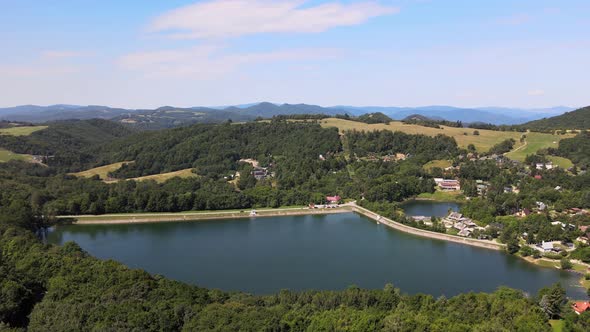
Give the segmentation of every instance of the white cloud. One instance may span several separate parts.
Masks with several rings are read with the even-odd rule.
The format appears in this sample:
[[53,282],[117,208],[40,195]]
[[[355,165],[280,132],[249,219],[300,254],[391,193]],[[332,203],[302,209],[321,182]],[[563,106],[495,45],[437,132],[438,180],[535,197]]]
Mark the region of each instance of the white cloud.
[[173,38],[187,39],[218,38],[236,37],[244,35],[263,33],[313,33],[322,32],[334,27],[355,25],[360,24],[373,17],[396,13],[400,10],[396,7],[384,6],[374,1],[364,1],[355,3],[345,4],[338,2],[331,2],[313,6],[305,6],[306,0],[283,0],[279,1],[265,0],[214,0],[192,4],[172,10],[156,18],[149,26],[149,32],[162,32]]
[[191,76],[197,79],[207,79],[232,72],[242,66],[255,64],[285,61],[300,61],[332,58],[338,55],[339,51],[331,49],[295,49],[256,53],[222,54],[223,47],[216,45],[204,45],[185,49],[139,52],[126,55],[119,59],[118,64],[125,69],[139,71],[154,77],[170,76],[174,77]]
[[535,90],[531,90],[526,93],[530,96],[541,96],[545,94],[545,91],[541,90],[537,90],[539,89]]

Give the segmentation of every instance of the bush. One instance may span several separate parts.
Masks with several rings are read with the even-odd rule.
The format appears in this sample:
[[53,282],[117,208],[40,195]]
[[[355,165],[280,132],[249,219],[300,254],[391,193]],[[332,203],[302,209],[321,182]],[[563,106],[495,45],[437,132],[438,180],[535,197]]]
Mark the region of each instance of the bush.
[[549,259],[558,260],[562,258],[563,257],[559,254],[551,253],[544,253],[543,256],[544,257]]
[[527,257],[532,255],[533,257],[537,252],[538,251],[528,246],[523,246],[520,250],[520,252],[523,257]]
[[473,131],[473,135],[477,136],[481,135],[480,134],[478,130],[474,130],[476,131]]
[[570,260],[566,258],[562,258],[560,261],[561,265],[561,269],[566,270],[572,269],[573,267],[573,265]]

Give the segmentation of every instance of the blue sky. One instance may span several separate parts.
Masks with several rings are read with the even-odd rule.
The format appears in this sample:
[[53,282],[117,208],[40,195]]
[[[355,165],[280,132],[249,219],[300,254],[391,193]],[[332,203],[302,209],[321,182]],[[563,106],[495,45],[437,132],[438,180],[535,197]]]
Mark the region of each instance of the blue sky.
[[306,1],[302,0],[274,1],[270,0],[156,1],[67,0],[58,1],[0,0],[0,60],[0,107],[24,104],[96,104],[135,108],[163,106],[229,105],[262,101],[332,105],[418,106],[423,105],[545,107],[558,105],[579,106],[590,104],[587,93],[590,80],[590,3],[586,0],[493,0]]

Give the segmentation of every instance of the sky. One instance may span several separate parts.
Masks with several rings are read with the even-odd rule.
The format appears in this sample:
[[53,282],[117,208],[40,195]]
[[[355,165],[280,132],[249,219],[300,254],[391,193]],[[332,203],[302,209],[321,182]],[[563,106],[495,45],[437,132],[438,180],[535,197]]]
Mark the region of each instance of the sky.
[[500,106],[531,108],[565,105],[574,107],[589,105],[590,67],[590,0],[368,0],[351,1],[331,0],[211,0],[207,1],[155,0],[0,0],[0,107],[28,104],[48,105],[53,104],[102,105],[131,108],[153,108],[165,105],[182,107],[232,105],[266,101],[281,103],[302,103],[322,105],[399,106],[450,105],[461,107]]

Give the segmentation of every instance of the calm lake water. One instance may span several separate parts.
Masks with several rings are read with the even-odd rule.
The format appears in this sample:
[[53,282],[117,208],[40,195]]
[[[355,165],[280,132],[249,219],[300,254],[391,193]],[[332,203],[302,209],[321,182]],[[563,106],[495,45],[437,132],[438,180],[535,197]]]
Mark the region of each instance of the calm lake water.
[[538,267],[501,252],[423,238],[399,232],[375,223],[366,217],[352,213],[342,214],[298,216],[124,225],[66,225],[57,227],[50,232],[48,239],[50,243],[60,244],[73,240],[94,256],[105,259],[114,259],[134,268],[139,268],[174,279],[205,287],[265,294],[288,288],[293,290],[312,289],[342,289],[354,284],[364,288],[381,288],[387,283],[392,283],[406,293],[424,293],[449,296],[466,291],[492,291],[502,284],[534,293],[540,288],[559,281],[568,289],[568,295],[583,299],[585,291],[577,286],[578,275],[556,270]]
[[456,203],[452,202],[445,202],[422,200],[410,200],[412,201],[404,202],[401,206],[407,216],[426,216],[443,217],[448,215],[449,208],[454,211],[459,211],[460,205]]

